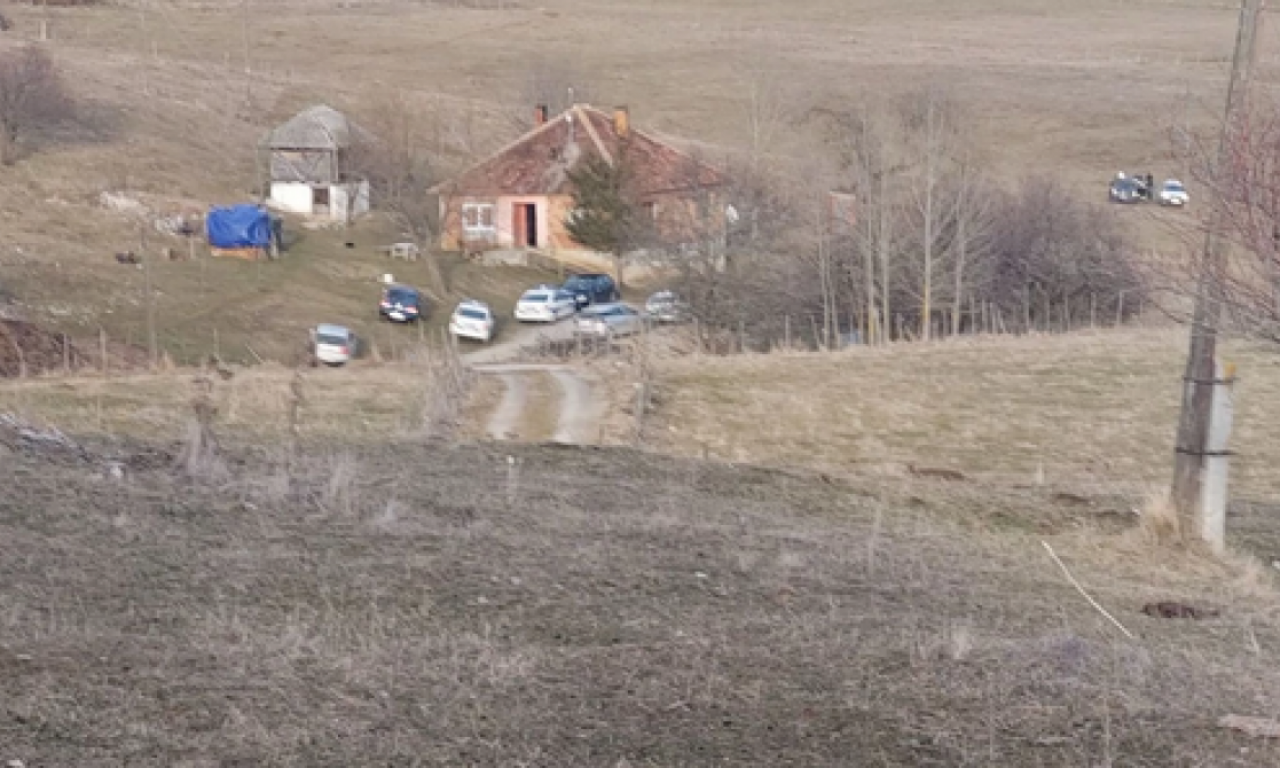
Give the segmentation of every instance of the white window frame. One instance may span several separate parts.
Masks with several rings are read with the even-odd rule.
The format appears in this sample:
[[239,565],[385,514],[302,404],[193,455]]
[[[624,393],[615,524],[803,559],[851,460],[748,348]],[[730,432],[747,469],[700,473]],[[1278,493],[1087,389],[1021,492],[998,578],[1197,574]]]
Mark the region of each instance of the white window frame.
[[495,205],[491,203],[463,203],[461,209],[462,229],[468,233],[490,233],[496,231],[496,214]]

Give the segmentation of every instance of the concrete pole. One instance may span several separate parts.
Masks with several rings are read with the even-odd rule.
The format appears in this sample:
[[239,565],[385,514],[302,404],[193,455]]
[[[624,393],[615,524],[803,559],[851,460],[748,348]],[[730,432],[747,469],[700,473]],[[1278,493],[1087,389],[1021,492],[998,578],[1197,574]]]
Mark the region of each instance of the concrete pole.
[[1226,516],[1228,497],[1228,480],[1229,456],[1227,452],[1233,421],[1235,368],[1234,364],[1217,360],[1215,364],[1215,376],[1212,387],[1211,413],[1203,461],[1200,504],[1201,509],[1199,535],[1216,554],[1225,551]]
[[[1184,376],[1185,383],[1176,442],[1176,460],[1170,496],[1185,531],[1203,531],[1202,482],[1213,395],[1218,328],[1221,311],[1220,282],[1225,246],[1220,232],[1226,225],[1221,212],[1213,211],[1207,226],[1197,283],[1190,342]],[[1266,0],[1241,0],[1238,31],[1222,126],[1211,175],[1220,188],[1231,188],[1235,182],[1228,166],[1234,142],[1238,140],[1245,99],[1251,75],[1258,24]]]

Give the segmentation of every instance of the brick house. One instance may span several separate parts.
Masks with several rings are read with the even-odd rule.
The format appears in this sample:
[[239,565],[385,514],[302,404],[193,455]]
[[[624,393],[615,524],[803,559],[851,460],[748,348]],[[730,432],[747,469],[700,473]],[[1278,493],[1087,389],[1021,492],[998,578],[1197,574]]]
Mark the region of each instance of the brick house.
[[585,251],[566,231],[564,220],[573,210],[572,187],[568,173],[589,156],[602,157],[612,165],[625,154],[635,199],[653,222],[653,229],[666,244],[698,241],[722,215],[718,198],[725,181],[721,172],[660,140],[631,127],[627,110],[621,107],[610,114],[585,104],[577,104],[549,120],[544,107],[535,110],[535,127],[457,177],[431,189],[438,197],[442,249],[475,252],[507,249],[540,251],[551,254]]

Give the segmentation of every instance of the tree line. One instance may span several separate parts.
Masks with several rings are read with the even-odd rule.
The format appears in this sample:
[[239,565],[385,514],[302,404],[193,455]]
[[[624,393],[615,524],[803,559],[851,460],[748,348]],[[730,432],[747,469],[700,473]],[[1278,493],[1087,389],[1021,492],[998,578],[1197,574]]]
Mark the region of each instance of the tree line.
[[897,100],[880,100],[856,107],[805,111],[799,118],[821,138],[821,169],[790,169],[748,158],[731,170],[732,185],[721,194],[734,216],[709,237],[692,260],[686,253],[669,261],[680,268],[680,286],[703,323],[737,331],[764,345],[792,336],[792,319],[806,318],[805,336],[824,346],[837,346],[855,334],[867,343],[931,338],[983,331],[1055,331],[1130,320],[1146,302],[1144,267],[1130,237],[1108,208],[1084,200],[1052,176],[1028,175],[1012,185],[997,181],[965,110],[938,91],[928,89]]

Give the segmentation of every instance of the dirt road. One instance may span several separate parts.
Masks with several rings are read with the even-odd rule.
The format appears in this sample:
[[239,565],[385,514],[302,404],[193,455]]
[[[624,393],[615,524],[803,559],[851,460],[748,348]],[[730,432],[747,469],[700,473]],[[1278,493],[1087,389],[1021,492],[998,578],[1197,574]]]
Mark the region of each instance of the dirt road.
[[504,393],[501,400],[492,413],[485,433],[492,439],[499,440],[512,439],[517,436],[516,429],[527,403],[527,389],[524,376],[514,373],[497,373],[504,385]]
[[[512,362],[517,359],[522,348],[533,343],[541,336],[556,340],[568,338],[572,333],[572,324],[565,322],[543,326],[521,326],[512,338],[463,354],[463,360],[478,373],[499,376],[504,386],[504,394],[492,412],[485,428],[485,435],[496,440],[548,438],[555,442],[570,444],[593,444],[599,442],[600,422],[604,414],[605,402],[599,391],[598,384],[578,370],[562,365]],[[553,434],[547,436],[520,434],[519,425],[531,421],[529,409],[549,406],[544,403],[534,403],[529,396],[530,382],[537,377],[553,378],[559,395]]]

